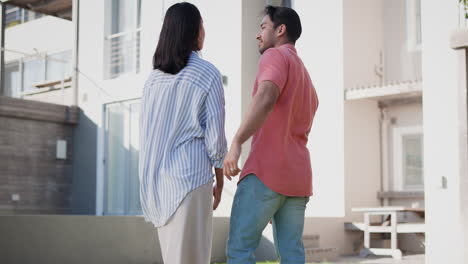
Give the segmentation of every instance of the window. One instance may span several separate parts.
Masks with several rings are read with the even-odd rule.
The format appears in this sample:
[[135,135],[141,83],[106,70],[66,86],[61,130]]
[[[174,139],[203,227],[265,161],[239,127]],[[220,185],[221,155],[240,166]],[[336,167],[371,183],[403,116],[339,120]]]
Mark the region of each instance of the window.
[[7,4],[6,9],[6,27],[10,27],[13,26],[32,20],[42,17],[42,13],[37,13],[21,8],[11,5]]
[[44,57],[40,58],[33,58],[27,59],[23,61],[23,89],[24,91],[28,90],[33,89],[35,88],[35,84],[45,81],[45,61]]
[[68,78],[72,75],[72,70],[71,65],[72,55],[70,50],[65,51],[49,55],[46,58],[46,80],[52,81],[55,80],[60,80]]
[[135,72],[139,72],[140,62],[140,41],[141,7],[141,0],[134,1],[116,0],[107,0],[106,4],[108,12],[106,21],[105,54],[105,78],[114,78],[124,73]]
[[409,51],[420,51],[421,49],[422,38],[421,25],[421,0],[407,0],[407,28],[406,27],[407,33],[407,45]]
[[394,188],[396,191],[407,190],[423,190],[424,186],[423,159],[423,136],[421,127],[406,127],[402,128],[394,128],[393,133],[394,145],[393,149],[394,155],[393,154],[394,170],[393,176]]
[[110,104],[106,106],[105,141],[105,164],[104,197],[104,215],[137,215],[142,214],[139,196],[138,162],[139,148],[139,115],[140,105],[139,101],[129,101]]
[[403,185],[406,187],[416,187],[423,186],[422,148],[422,134],[411,134],[409,135],[404,135],[402,139],[402,145],[403,149],[402,153],[403,173]]
[[21,98],[23,91],[33,90],[36,89],[35,85],[47,81],[55,81],[69,78],[72,74],[71,61],[71,50],[48,54],[41,54],[36,56],[25,58],[7,63],[5,67],[5,95],[10,97]]
[[16,98],[20,98],[21,96],[21,81],[19,63],[17,62],[13,62],[5,65],[5,70],[4,75],[5,73],[4,87],[6,88],[5,92],[5,96],[13,97]]

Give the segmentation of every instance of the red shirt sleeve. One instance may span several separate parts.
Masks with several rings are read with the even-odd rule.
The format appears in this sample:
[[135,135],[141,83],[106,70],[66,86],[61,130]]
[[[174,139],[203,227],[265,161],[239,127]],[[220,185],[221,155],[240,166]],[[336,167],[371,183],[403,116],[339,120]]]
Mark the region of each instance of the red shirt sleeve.
[[288,64],[285,57],[281,53],[278,49],[270,48],[264,52],[260,59],[259,63],[259,67],[257,77],[258,85],[263,81],[271,81],[277,85],[281,93],[286,83],[288,74]]

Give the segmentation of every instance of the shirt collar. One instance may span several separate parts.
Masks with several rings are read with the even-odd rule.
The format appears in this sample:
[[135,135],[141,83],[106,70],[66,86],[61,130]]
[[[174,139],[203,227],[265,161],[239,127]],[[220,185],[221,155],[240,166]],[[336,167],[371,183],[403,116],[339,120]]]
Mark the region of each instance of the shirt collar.
[[297,51],[294,44],[288,43],[282,45],[279,47],[284,47],[289,49],[295,53],[297,53]]
[[190,57],[194,56],[201,57],[200,51],[192,51]]

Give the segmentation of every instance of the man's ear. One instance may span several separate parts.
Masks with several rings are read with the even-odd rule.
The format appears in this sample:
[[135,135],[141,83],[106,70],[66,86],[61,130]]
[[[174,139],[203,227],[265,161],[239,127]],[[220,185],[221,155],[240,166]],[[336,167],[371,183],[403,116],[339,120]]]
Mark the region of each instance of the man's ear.
[[280,37],[286,34],[286,25],[282,24],[278,26],[277,31],[277,36]]

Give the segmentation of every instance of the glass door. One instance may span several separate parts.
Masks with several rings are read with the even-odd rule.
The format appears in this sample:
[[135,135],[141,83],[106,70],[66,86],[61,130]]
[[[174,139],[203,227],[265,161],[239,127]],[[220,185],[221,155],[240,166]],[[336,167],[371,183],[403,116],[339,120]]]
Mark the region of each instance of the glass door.
[[140,105],[139,101],[130,101],[108,104],[105,108],[105,169],[104,192],[104,215],[136,215],[141,214],[141,207],[139,199],[138,160],[139,148],[139,115]]

